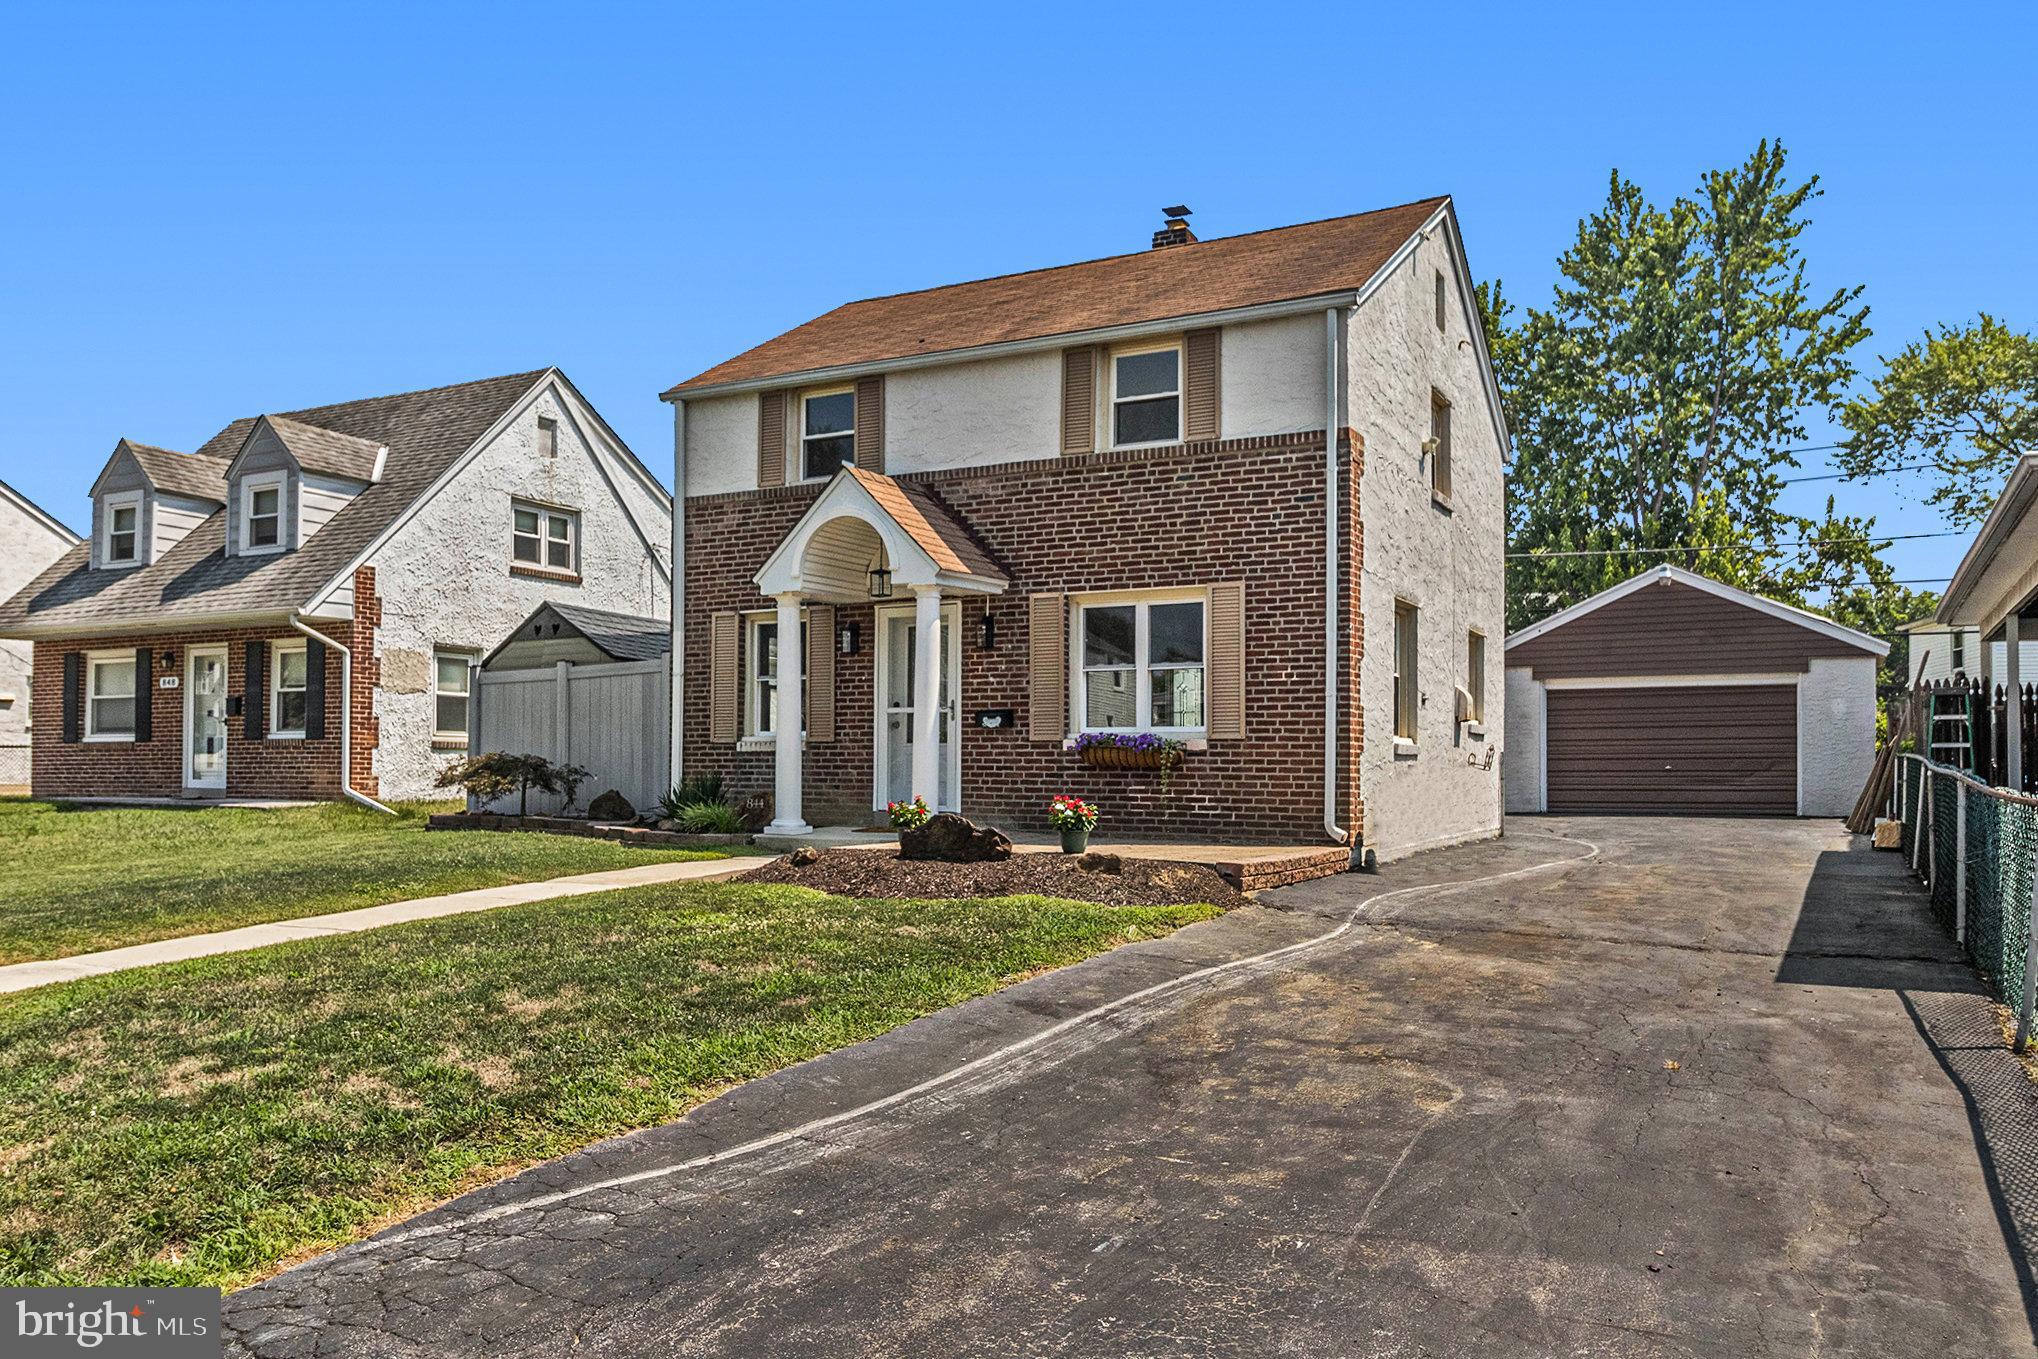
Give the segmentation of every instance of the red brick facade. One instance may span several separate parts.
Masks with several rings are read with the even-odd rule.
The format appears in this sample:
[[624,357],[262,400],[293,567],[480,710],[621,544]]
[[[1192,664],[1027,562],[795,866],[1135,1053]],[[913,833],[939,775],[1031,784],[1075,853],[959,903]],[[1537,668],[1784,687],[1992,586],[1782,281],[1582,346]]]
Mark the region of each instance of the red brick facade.
[[[186,631],[37,641],[34,646],[33,718],[37,732],[50,734],[32,747],[32,794],[37,797],[175,797],[184,794],[184,737],[188,650],[193,646],[226,645],[228,698],[236,710],[244,703],[249,643],[296,643],[303,635],[281,624],[255,628],[196,628]],[[324,739],[247,738],[242,717],[231,715],[226,722],[226,788],[201,794],[215,798],[330,799],[340,797],[342,656],[336,647],[326,650]],[[75,652],[132,652],[144,646],[152,651],[152,674],[137,680],[137,696],[150,703],[152,733],[149,741],[64,741],[65,655]],[[373,794],[374,717],[372,680],[364,685],[359,657],[374,658],[374,627],[380,616],[372,568],[363,568],[356,577],[356,620],[321,626],[321,631],[354,651],[352,780],[357,790]],[[161,679],[175,675],[177,687],[162,688]]]
[[[1097,801],[1106,811],[1101,833],[1320,843],[1323,839],[1324,571],[1324,434],[1219,441],[907,474],[969,527],[1011,580],[1003,595],[961,597],[961,807],[974,818],[1017,828],[1044,829],[1047,798],[1064,790]],[[1057,743],[1028,738],[1028,597],[1034,593],[1187,587],[1231,581],[1245,582],[1245,739],[1214,741],[1190,754],[1164,794],[1154,773],[1089,768]],[[770,609],[752,577],[818,495],[818,483],[695,498],[687,501],[685,772],[720,771],[742,795],[771,792],[774,753],[709,740],[709,619],[717,612]],[[868,821],[873,803],[876,634],[873,606],[837,606],[836,623],[857,622],[863,639],[857,655],[835,655],[835,740],[805,746],[805,815],[815,824]],[[1339,818],[1346,829],[1359,825],[1358,770],[1364,724],[1358,698],[1360,541],[1358,491],[1363,454],[1355,434],[1342,431]],[[993,708],[1013,708],[1017,721],[1005,730],[980,729],[971,714]],[[994,615],[994,647],[982,648],[982,619]]]

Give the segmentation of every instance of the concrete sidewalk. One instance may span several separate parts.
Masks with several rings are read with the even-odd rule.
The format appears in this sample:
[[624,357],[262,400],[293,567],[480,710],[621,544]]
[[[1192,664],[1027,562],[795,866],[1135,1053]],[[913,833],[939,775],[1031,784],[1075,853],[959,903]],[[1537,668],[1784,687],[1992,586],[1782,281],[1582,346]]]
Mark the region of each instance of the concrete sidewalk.
[[243,951],[310,937],[351,933],[402,923],[532,902],[662,883],[726,879],[771,862],[764,857],[733,857],[725,859],[659,863],[473,890],[163,940],[70,957],[0,966],[0,994],[184,959]]

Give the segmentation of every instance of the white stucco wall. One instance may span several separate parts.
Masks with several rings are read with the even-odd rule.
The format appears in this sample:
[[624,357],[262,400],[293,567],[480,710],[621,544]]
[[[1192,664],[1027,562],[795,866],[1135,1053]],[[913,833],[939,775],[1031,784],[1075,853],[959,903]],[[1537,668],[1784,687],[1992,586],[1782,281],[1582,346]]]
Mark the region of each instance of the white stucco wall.
[[[652,501],[622,457],[607,449],[593,422],[555,383],[546,388],[373,558],[383,612],[377,639],[383,681],[375,699],[381,739],[373,761],[384,800],[438,796],[431,779],[455,756],[431,750],[435,718],[432,656],[436,647],[485,654],[547,599],[663,619],[670,616],[670,588],[653,561],[668,562],[671,520],[662,503],[632,521],[624,501]],[[579,586],[511,574],[511,503],[520,498],[578,510],[580,517]],[[557,418],[557,456],[546,460],[536,452],[539,416]]]
[[1544,685],[1534,679],[1531,669],[1516,667],[1505,672],[1505,699],[1503,776],[1505,811],[1510,814],[1533,814],[1545,811],[1543,774],[1544,746]]
[[1845,817],[1866,784],[1874,762],[1876,734],[1876,660],[1865,656],[1858,658],[1813,658],[1798,687],[1799,815],[1813,817]]
[[[900,370],[885,376],[885,467],[895,473],[1056,457],[1060,455],[1061,353],[1049,350],[1000,358]],[[1311,315],[1225,327],[1221,341],[1220,430],[1223,438],[1255,437],[1319,428],[1323,418],[1322,319]],[[756,488],[757,395],[743,394],[687,402],[687,493],[694,497]],[[1100,367],[1097,394],[1097,437],[1101,448],[1108,439],[1109,373]]]
[[[42,519],[16,503],[11,494],[0,491],[0,600],[11,598],[67,550],[74,540],[51,529]],[[30,685],[32,670],[32,643],[0,638],[0,784],[27,783],[27,746],[31,738]]]
[[[1360,775],[1366,810],[1365,842],[1383,861],[1426,848],[1498,834],[1502,819],[1502,749],[1506,727],[1503,573],[1504,525],[1502,457],[1449,241],[1440,231],[1421,245],[1350,318],[1347,421],[1366,441],[1360,505],[1365,538],[1360,600],[1366,626],[1360,688],[1367,719]],[[1394,628],[1397,597],[1419,608],[1418,733],[1415,752],[1397,751],[1393,735]],[[1419,447],[1430,432],[1432,387],[1453,406],[1453,496],[1449,511],[1432,504],[1429,469]],[[1486,675],[1484,736],[1454,721],[1454,690],[1466,680],[1467,633],[1475,628],[1485,633]],[[1440,334],[1434,322],[1433,278],[1440,268],[1448,286],[1447,326]]]

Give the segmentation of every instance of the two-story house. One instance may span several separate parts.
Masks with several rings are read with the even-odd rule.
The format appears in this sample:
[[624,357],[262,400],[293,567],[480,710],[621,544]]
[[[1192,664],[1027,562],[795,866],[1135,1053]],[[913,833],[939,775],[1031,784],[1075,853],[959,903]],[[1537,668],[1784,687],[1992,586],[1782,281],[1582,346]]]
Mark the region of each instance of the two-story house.
[[35,643],[33,792],[38,796],[393,799],[432,796],[435,774],[466,747],[472,663],[541,603],[560,600],[663,619],[670,606],[670,496],[566,378],[554,369],[233,421],[192,454],[121,440],[93,484],[91,535],[0,606],[0,635]]
[[[0,480],[0,599],[14,593],[80,540],[74,532],[9,485]],[[31,717],[32,649],[28,643],[0,638],[0,788],[19,788],[28,785],[33,726]]]
[[[741,790],[773,793],[776,831],[798,834],[820,821],[864,825],[889,801],[915,796],[982,820],[1038,829],[1051,794],[1070,791],[1102,803],[1108,833],[1346,843],[1387,856],[1498,832],[1502,633],[1503,463],[1507,438],[1452,203],[1438,197],[1383,211],[1201,242],[1178,213],[1137,253],[853,303],[833,310],[674,386],[681,606],[675,613],[674,769],[720,772]],[[1084,733],[1153,734],[1186,748],[1174,774],[1103,767],[1077,747]]]

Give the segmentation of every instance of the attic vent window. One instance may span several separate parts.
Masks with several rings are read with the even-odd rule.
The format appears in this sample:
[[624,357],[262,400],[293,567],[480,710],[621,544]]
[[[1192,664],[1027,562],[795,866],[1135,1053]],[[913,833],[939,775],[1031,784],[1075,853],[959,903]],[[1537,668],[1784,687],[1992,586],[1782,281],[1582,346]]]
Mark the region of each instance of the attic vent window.
[[547,417],[540,417],[537,423],[538,437],[538,451],[541,458],[550,459],[557,457],[557,421]]

